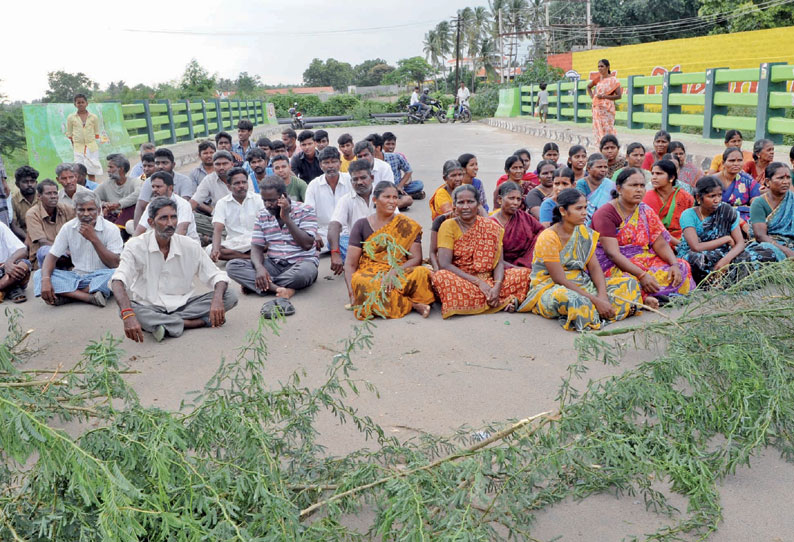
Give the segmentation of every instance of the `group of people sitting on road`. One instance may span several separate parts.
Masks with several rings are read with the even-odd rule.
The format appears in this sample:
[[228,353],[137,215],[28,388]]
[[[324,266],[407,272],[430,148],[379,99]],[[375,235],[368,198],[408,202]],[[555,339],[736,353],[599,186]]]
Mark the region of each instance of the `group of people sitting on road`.
[[[653,309],[697,287],[726,286],[765,263],[794,257],[794,203],[789,165],[774,161],[774,145],[764,139],[756,143],[749,161],[742,154],[740,141],[726,137],[726,150],[715,161],[717,170],[705,175],[686,160],[685,146],[659,131],[649,153],[640,142],[627,145],[625,158],[614,135],[604,136],[598,153],[587,154],[585,147],[571,146],[567,164],[559,165],[560,151],[556,143],[547,143],[533,172],[529,150],[520,149],[507,158],[491,204],[478,174],[478,158],[469,152],[442,164],[443,183],[428,199],[432,215],[428,260],[423,259],[423,227],[404,213],[425,194],[406,157],[397,151],[394,133],[372,134],[357,142],[343,133],[331,147],[327,132],[283,130],[280,140],[251,140],[253,126],[247,119],[239,122],[237,144],[225,131],[197,146],[201,163],[188,176],[176,172],[173,152],[143,143],[140,162],[132,167],[124,155],[107,156],[108,179],[91,187],[82,164],[59,164],[52,179],[38,180],[39,172],[25,165],[14,172],[17,193],[0,210],[0,295],[13,302],[25,302],[28,282],[33,279],[33,294],[54,307],[76,301],[105,306],[111,294],[116,300],[127,337],[141,342],[145,330],[158,341],[191,328],[220,326],[239,299],[230,283],[239,283],[242,294],[274,296],[260,310],[265,318],[296,312],[290,298],[317,281],[320,256],[327,253],[332,272],[345,277],[349,307],[360,320],[372,317],[399,318],[414,310],[426,318],[437,300],[443,317],[501,311],[535,313],[560,320],[566,330],[596,329],[647,307]],[[211,290],[199,295],[193,286],[196,277]]]

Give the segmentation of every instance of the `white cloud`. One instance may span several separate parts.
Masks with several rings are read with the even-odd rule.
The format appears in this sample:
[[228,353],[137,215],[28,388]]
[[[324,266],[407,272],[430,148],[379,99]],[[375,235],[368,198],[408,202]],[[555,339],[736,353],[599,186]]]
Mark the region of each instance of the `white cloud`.
[[[104,87],[112,81],[124,80],[130,87],[140,83],[148,84],[177,79],[191,58],[196,58],[203,67],[223,77],[234,78],[242,71],[258,74],[265,83],[301,83],[302,73],[314,57],[323,59],[331,57],[354,64],[370,58],[380,57],[392,63],[401,58],[422,54],[423,34],[438,22],[451,17],[465,5],[453,0],[426,2],[419,0],[402,0],[394,2],[303,0],[276,3],[271,0],[232,0],[217,2],[181,0],[168,0],[151,3],[102,2],[91,0],[73,3],[51,0],[43,0],[34,4],[14,2],[4,6],[3,57],[0,67],[0,91],[12,100],[31,100],[41,98],[47,88],[47,72],[59,70],[84,73]],[[132,30],[187,32],[183,34],[165,34]],[[362,31],[366,29],[409,24],[404,27]],[[217,35],[192,34],[188,32],[211,32]]]

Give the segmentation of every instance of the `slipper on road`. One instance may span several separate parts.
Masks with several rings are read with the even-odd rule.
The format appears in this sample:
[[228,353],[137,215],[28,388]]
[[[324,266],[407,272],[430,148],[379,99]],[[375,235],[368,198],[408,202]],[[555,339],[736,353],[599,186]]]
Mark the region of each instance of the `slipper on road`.
[[279,298],[266,302],[261,308],[260,313],[264,318],[269,319],[276,318],[279,314],[285,316],[293,315],[295,312],[295,308],[289,300],[284,298]]

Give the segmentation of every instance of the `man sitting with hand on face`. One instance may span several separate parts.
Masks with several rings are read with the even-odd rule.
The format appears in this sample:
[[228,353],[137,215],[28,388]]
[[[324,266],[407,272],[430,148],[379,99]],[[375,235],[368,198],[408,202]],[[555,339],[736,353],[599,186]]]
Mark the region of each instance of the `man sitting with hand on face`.
[[[234,168],[228,172],[228,178],[230,182],[231,193],[219,200],[215,207],[213,215],[213,235],[210,256],[213,261],[240,259],[250,259],[251,241],[255,222],[259,213],[264,207],[261,196],[248,190],[248,176],[243,168]],[[226,239],[221,239],[224,229],[226,233]]]
[[293,314],[295,309],[289,300],[297,290],[305,288],[314,283],[317,277],[319,260],[315,246],[317,227],[316,215],[310,206],[289,200],[283,181],[278,176],[268,176],[259,188],[265,209],[258,214],[252,237],[250,259],[235,259],[228,262],[227,271],[230,277],[248,290],[255,291],[259,294],[274,293],[279,299],[266,303],[262,308],[262,315],[270,319],[278,308],[286,315]]
[[[83,193],[77,193],[74,198],[76,217],[65,224],[60,230],[43,262],[41,269],[34,273],[34,293],[50,305],[60,305],[70,299],[104,307],[110,294],[108,282],[119,262],[119,256],[123,247],[121,233],[114,223],[102,217],[100,212],[101,202],[97,194],[88,191]],[[69,253],[74,267],[70,270],[56,269],[56,261]]]
[[[111,280],[111,287],[119,307],[125,335],[136,342],[143,342],[143,331],[150,332],[158,343],[166,336],[180,337],[185,329],[222,326],[225,322],[225,313],[237,305],[237,298],[233,291],[227,290],[229,277],[215,265],[197,242],[185,236],[175,235],[178,220],[176,202],[164,197],[156,197],[149,204],[147,218],[152,228],[142,235],[129,240],[123,250],[120,263]],[[195,295],[194,281],[196,277],[213,291],[200,295]]]
[[[199,240],[193,213],[191,205],[185,199],[180,197],[174,193],[173,178],[169,172],[161,171],[153,174],[150,179],[152,192],[152,197],[165,197],[173,201],[177,207],[177,221],[176,234],[187,236],[198,242]],[[146,232],[151,227],[148,221],[141,220],[134,232],[134,236],[139,236]],[[148,205],[143,215],[144,217],[148,216]]]

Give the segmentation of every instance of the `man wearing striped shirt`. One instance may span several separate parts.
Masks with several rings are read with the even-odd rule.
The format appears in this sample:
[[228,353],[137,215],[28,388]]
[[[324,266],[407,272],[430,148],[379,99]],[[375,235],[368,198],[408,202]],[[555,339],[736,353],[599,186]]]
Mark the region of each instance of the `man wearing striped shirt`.
[[315,244],[317,229],[317,220],[315,212],[311,206],[291,200],[287,195],[285,184],[281,178],[273,175],[266,177],[260,185],[260,193],[265,207],[258,215],[252,235],[250,260],[236,259],[229,261],[226,268],[229,277],[241,284],[245,290],[255,291],[259,294],[274,293],[278,298],[288,299],[294,295],[295,291],[310,286],[317,279],[319,261]]

